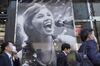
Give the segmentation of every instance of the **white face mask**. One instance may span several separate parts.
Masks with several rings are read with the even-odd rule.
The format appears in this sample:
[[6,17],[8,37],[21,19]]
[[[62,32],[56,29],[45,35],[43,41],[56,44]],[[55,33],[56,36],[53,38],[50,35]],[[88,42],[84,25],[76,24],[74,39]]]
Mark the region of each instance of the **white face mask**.
[[14,45],[12,48],[12,52],[17,53],[16,47]]

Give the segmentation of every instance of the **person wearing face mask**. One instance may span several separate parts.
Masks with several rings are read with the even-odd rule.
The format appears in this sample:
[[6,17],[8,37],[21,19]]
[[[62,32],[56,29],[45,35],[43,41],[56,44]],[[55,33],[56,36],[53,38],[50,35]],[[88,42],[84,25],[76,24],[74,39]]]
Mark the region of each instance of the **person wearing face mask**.
[[12,54],[12,50],[13,44],[12,42],[6,42],[1,45],[1,49],[2,53],[0,55],[0,66],[13,66]]
[[61,47],[61,51],[57,56],[57,66],[68,66],[67,56],[69,52],[70,54],[70,48],[71,48],[69,44],[65,43],[63,43]]
[[20,60],[18,56],[17,55],[17,51],[15,46],[13,46],[12,53],[13,62],[14,66],[22,66],[20,64]]
[[95,39],[93,34],[92,33],[93,29],[85,28],[83,29],[82,29],[80,33],[80,37],[82,41],[83,44],[81,45],[78,51],[79,52],[83,52],[84,50],[84,45],[85,47],[86,52],[87,50],[87,55],[89,59],[93,64],[95,66],[100,66],[100,52],[99,52],[97,47],[97,43]]

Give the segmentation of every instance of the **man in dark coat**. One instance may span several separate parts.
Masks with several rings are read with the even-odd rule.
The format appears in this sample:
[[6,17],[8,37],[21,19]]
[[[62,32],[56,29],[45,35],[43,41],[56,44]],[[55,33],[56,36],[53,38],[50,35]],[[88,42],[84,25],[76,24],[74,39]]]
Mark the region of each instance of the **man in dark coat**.
[[68,66],[67,57],[67,55],[70,51],[70,45],[66,43],[63,43],[61,47],[61,51],[58,55],[57,53],[57,66]]
[[79,52],[83,52],[84,48],[85,45],[87,51],[87,55],[90,60],[93,64],[95,66],[100,66],[100,53],[97,49],[97,44],[92,33],[93,30],[91,29],[83,29],[82,31],[81,29],[80,36],[80,37],[83,43],[80,47],[79,50]]
[[13,46],[12,42],[6,42],[1,45],[2,54],[0,54],[0,66],[13,66],[12,53],[12,46]]

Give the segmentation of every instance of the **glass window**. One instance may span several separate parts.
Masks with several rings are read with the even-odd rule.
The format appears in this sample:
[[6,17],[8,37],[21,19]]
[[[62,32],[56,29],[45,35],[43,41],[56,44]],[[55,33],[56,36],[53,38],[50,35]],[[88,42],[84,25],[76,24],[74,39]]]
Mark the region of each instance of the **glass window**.
[[93,3],[93,4],[94,16],[100,16],[100,2],[97,2]]
[[87,4],[86,2],[77,2],[73,3],[74,16],[75,19],[89,19],[89,16]]

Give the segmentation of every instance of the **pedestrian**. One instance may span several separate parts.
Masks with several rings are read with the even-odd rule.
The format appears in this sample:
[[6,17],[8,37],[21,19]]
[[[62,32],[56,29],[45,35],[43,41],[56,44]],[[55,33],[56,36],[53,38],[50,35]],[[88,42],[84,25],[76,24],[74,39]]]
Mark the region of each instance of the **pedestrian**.
[[61,51],[57,56],[57,66],[68,66],[67,57],[68,53],[70,53],[70,45],[66,43],[63,43],[61,47]]
[[82,41],[82,44],[79,49],[78,52],[83,52],[84,51],[84,47],[85,45],[85,49],[87,50],[87,55],[89,59],[93,64],[95,66],[100,66],[100,52],[98,50],[97,46],[97,42],[96,42],[93,34],[92,33],[93,29],[89,29],[85,28],[86,29],[82,29],[80,33],[80,37]]
[[1,46],[1,50],[2,52],[0,56],[0,66],[13,66],[12,53],[12,51],[13,43],[8,41],[8,42],[3,43]]
[[13,60],[13,62],[14,66],[21,66],[20,63],[19,57],[17,55],[17,51],[15,46],[13,46],[12,54]]

